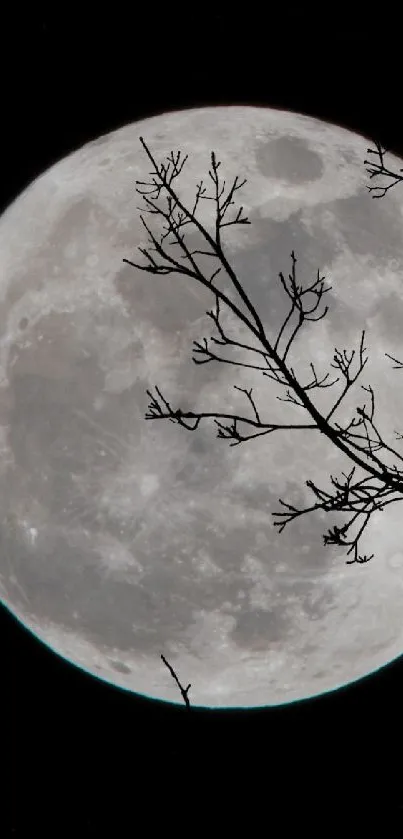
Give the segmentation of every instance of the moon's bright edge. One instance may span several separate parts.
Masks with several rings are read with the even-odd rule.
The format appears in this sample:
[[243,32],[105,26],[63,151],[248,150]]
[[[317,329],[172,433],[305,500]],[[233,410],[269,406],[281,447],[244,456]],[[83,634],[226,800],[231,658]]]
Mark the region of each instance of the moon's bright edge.
[[[295,250],[300,282],[312,282],[318,269],[332,288],[326,295],[327,317],[304,328],[295,343],[290,360],[301,380],[308,380],[312,361],[321,375],[329,371],[335,348],[357,351],[361,330],[366,328],[367,367],[338,414],[338,422],[346,421],[365,399],[360,384],[375,388],[378,426],[391,444],[403,413],[403,384],[385,353],[401,359],[403,312],[402,194],[396,189],[379,201],[370,200],[364,163],[368,140],[336,126],[297,114],[252,107],[234,106],[174,112],[147,119],[98,138],[54,165],[20,194],[0,219],[0,582],[3,606],[53,651],[95,677],[137,694],[181,704],[182,699],[159,655],[165,654],[184,684],[191,682],[190,703],[210,707],[249,707],[277,705],[316,696],[366,676],[398,657],[403,650],[403,557],[398,503],[373,516],[360,548],[376,556],[369,564],[347,566],[343,550],[324,546],[322,534],[341,517],[302,516],[279,534],[272,521],[281,499],[300,505],[314,503],[306,479],[330,489],[330,474],[340,476],[352,466],[334,446],[309,431],[283,431],[233,447],[216,437],[217,427],[206,421],[193,434],[167,421],[145,421],[149,390],[157,384],[175,408],[204,411],[230,410],[249,416],[247,400],[233,385],[252,387],[263,420],[302,422],[301,409],[276,399],[282,389],[257,371],[218,362],[197,366],[192,361],[192,341],[215,334],[206,312],[215,302],[205,288],[181,275],[152,276],[122,263],[123,257],[143,262],[137,247],[146,245],[134,181],[146,180],[150,167],[139,139],[142,135],[159,162],[173,149],[190,155],[179,182],[179,196],[190,206],[201,177],[207,181],[211,150],[215,150],[228,185],[236,175],[248,180],[238,197],[252,225],[228,228],[222,237],[229,261],[260,314],[269,337],[275,337],[289,308],[277,274],[290,271],[290,251]],[[228,310],[221,319],[230,335],[241,340],[249,336]],[[338,387],[318,392],[315,401],[322,411],[334,404]],[[212,230],[211,201],[200,206],[200,221]],[[224,356],[251,363],[250,353],[237,351]],[[201,237],[189,228],[187,243],[197,249]],[[237,301],[228,276],[218,282]]]

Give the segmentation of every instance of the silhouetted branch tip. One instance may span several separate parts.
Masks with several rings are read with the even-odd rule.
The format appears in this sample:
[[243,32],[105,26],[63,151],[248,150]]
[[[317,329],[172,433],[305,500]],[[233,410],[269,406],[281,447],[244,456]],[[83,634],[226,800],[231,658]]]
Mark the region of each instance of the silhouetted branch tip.
[[176,673],[173,667],[169,663],[162,653],[161,658],[164,663],[168,669],[172,677],[176,683],[179,689],[183,699],[187,708],[190,709],[190,704],[188,696],[189,689],[191,688],[191,683],[188,684],[186,688],[182,686]]
[[396,366],[392,368],[395,369],[402,369],[403,367],[403,362],[400,361],[393,357],[387,353],[384,354],[393,361],[394,361]]
[[375,149],[368,148],[367,153],[379,159],[374,161],[366,159],[364,162],[371,180],[374,178],[387,178],[390,182],[385,185],[367,186],[368,192],[373,193],[372,198],[381,198],[385,196],[388,191],[398,183],[403,181],[403,172],[403,168],[400,168],[397,172],[385,166],[384,157],[387,151],[377,140],[375,143]]

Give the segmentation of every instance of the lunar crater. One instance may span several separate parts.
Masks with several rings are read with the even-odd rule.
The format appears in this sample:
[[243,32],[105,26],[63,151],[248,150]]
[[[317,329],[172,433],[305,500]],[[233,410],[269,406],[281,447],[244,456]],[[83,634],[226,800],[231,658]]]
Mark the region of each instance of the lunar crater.
[[295,137],[283,137],[270,140],[268,143],[259,145],[256,152],[256,159],[259,170],[264,178],[268,176],[278,178],[288,184],[302,184],[319,179],[323,174],[324,166],[320,156],[312,150],[303,139]]

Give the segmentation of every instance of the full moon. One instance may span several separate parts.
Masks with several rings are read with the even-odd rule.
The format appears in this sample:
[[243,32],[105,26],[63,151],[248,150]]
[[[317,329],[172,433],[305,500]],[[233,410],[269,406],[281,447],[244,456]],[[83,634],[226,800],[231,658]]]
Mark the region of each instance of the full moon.
[[[236,176],[248,180],[236,197],[252,224],[227,227],[222,236],[225,255],[264,323],[267,336],[275,339],[289,304],[278,274],[290,272],[290,252],[295,251],[298,283],[311,284],[319,271],[331,288],[326,295],[327,315],[317,323],[305,324],[294,342],[290,362],[301,380],[308,381],[312,362],[321,376],[330,371],[335,349],[358,352],[361,331],[365,329],[368,364],[338,411],[338,423],[346,422],[366,399],[361,386],[372,386],[376,400],[376,420],[385,440],[396,447],[395,431],[403,433],[403,375],[384,354],[402,358],[403,292],[403,192],[397,187],[380,200],[371,200],[364,163],[370,141],[345,129],[297,114],[256,107],[232,106],[194,109],[155,116],[100,137],[54,165],[25,189],[0,218],[0,588],[3,605],[50,650],[97,678],[137,694],[180,704],[183,700],[160,655],[171,663],[183,684],[191,683],[190,703],[206,707],[252,707],[284,704],[322,694],[353,682],[397,658],[403,651],[403,555],[400,506],[396,503],[373,515],[360,544],[360,551],[376,555],[368,564],[346,565],[346,549],[322,543],[329,526],[346,522],[346,514],[327,516],[321,511],[299,517],[279,533],[271,514],[281,509],[279,498],[302,507],[315,503],[306,479],[330,491],[330,475],[339,477],[353,466],[329,440],[310,430],[284,430],[231,447],[208,419],[192,433],[169,421],[146,421],[150,390],[158,386],[175,410],[229,411],[252,417],[245,394],[233,387],[252,388],[262,422],[310,422],[299,406],[280,401],[285,389],[254,369],[214,361],[197,367],[192,360],[192,343],[216,333],[206,312],[214,307],[214,296],[196,280],[177,274],[153,276],[122,262],[124,258],[146,264],[137,248],[148,246],[135,181],[148,179],[151,167],[140,141],[141,135],[159,163],[174,149],[189,156],[177,183],[182,202],[191,207],[201,178],[207,187],[211,150],[221,162],[220,174],[229,185]],[[228,334],[240,341],[248,337],[246,327],[224,306],[221,318]],[[322,413],[333,404],[343,385],[339,383],[312,398]],[[212,202],[200,203],[198,218],[210,231],[214,223]],[[230,279],[221,275],[216,285],[237,301]],[[189,225],[188,248],[200,247],[200,234]],[[238,350],[221,355],[250,363],[249,353]]]

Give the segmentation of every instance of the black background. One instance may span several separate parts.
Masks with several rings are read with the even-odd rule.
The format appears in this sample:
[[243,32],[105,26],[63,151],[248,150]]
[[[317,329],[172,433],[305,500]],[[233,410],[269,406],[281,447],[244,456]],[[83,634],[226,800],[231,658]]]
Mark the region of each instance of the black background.
[[[295,810],[302,826],[330,824],[336,812],[391,815],[398,825],[403,812],[402,739],[403,662],[398,661],[359,683],[321,698],[284,707],[248,712],[202,712],[136,698],[92,678],[61,660],[31,636],[4,609],[0,612],[2,653],[6,664],[2,672],[4,742],[12,738],[3,753],[10,787],[1,806],[1,820],[11,818],[9,830],[19,835],[132,835],[141,830],[157,832],[156,819],[164,819],[170,831],[197,829],[200,814],[208,814],[211,834],[215,807],[245,818],[251,832],[252,814],[267,835],[276,835],[280,809],[282,830]],[[326,119],[381,141],[403,157],[403,122],[400,109],[399,19],[384,20],[381,10],[342,15],[326,6],[302,11],[248,3],[245,7],[169,6],[129,10],[98,5],[93,12],[55,5],[55,12],[25,11],[3,14],[0,33],[2,73],[0,152],[0,211],[40,173],[78,146],[124,124],[169,110],[217,104],[253,104],[279,107]]]

